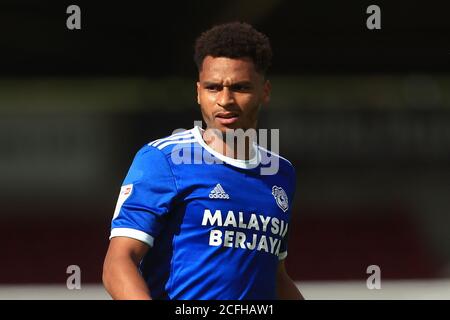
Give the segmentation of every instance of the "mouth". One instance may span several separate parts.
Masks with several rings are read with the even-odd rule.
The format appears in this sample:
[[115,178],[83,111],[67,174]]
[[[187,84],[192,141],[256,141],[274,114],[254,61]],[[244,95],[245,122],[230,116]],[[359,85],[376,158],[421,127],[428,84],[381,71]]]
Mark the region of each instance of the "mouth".
[[215,117],[218,121],[220,123],[224,125],[231,124],[237,121],[239,117],[239,114],[235,112],[220,112],[216,114]]

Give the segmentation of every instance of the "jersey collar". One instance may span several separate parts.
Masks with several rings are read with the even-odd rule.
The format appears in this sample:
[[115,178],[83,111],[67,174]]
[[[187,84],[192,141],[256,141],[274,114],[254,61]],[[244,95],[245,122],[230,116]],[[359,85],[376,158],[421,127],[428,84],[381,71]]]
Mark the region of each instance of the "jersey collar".
[[215,157],[226,163],[239,168],[244,169],[253,169],[259,165],[261,160],[261,156],[260,151],[256,143],[253,143],[253,147],[255,154],[253,158],[248,160],[236,159],[226,156],[214,150],[209,146],[206,143],[203,139],[202,135],[203,129],[196,125],[192,130],[195,138],[200,145],[207,151]]

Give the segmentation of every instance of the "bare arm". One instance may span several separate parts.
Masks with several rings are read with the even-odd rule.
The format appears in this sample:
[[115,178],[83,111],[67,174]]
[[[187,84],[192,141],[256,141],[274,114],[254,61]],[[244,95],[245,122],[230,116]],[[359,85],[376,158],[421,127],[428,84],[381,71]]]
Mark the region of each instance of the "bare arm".
[[285,267],[284,260],[281,260],[278,266],[276,283],[278,299],[285,300],[303,300],[304,298],[296,286],[292,279],[288,275]]
[[138,265],[150,247],[141,241],[125,237],[113,237],[110,242],[103,266],[103,273],[102,277],[104,286],[113,299],[147,300],[151,299],[150,293],[147,285],[138,270]]

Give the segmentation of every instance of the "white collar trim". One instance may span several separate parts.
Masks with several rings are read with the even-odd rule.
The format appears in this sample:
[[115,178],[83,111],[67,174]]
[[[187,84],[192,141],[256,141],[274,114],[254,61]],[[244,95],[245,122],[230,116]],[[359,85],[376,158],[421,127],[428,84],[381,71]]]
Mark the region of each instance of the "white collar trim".
[[195,126],[192,130],[195,138],[199,144],[211,154],[215,157],[226,163],[242,169],[252,169],[258,166],[260,162],[261,158],[260,151],[256,143],[253,144],[253,148],[256,155],[251,159],[247,160],[239,159],[235,159],[224,155],[214,150],[209,146],[206,143],[203,139],[202,134],[203,129],[197,126]]

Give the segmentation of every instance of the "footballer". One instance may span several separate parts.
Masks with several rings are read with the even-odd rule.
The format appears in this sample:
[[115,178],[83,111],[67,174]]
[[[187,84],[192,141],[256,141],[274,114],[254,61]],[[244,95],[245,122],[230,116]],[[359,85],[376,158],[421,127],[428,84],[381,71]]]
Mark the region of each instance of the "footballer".
[[[287,256],[289,227],[296,180],[294,168],[290,162],[260,146],[249,135],[244,141],[243,152],[237,152],[238,144],[229,143],[228,137],[236,130],[246,131],[256,130],[260,109],[270,101],[271,86],[266,76],[272,55],[269,39],[247,23],[234,22],[216,26],[201,34],[196,40],[194,57],[198,68],[197,99],[206,128],[197,126],[148,143],[138,151],[123,182],[111,224],[110,242],[103,266],[103,284],[113,299],[148,299],[215,300],[303,299],[302,295],[287,273],[284,262]],[[262,170],[275,156],[278,164],[277,170],[272,174],[262,174]]]

